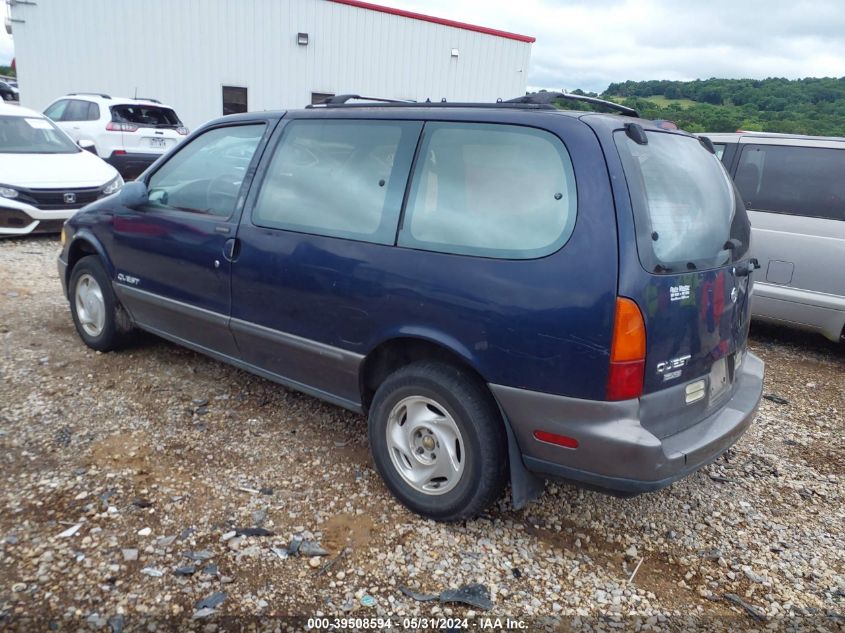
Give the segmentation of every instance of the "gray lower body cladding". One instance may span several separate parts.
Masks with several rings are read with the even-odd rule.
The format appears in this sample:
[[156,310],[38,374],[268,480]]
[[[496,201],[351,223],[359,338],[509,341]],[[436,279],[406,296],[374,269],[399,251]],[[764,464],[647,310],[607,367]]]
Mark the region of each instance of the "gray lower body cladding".
[[[764,366],[763,361],[748,352],[739,369],[729,398],[698,422],[674,434],[659,437],[647,429],[641,417],[643,411],[652,412],[654,408],[642,403],[655,396],[647,395],[639,399],[617,402],[591,401],[495,385],[491,388],[508,417],[528,469],[547,477],[566,479],[621,493],[639,493],[660,489],[715,460],[739,439],[754,419],[762,393]],[[535,439],[535,429],[573,438],[579,443],[577,448],[567,448]]]

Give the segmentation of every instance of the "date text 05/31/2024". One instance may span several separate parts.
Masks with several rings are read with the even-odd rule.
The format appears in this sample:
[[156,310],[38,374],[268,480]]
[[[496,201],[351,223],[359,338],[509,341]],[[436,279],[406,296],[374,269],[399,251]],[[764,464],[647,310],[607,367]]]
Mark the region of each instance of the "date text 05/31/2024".
[[488,630],[492,631],[503,630],[527,630],[527,622],[518,619],[490,617],[472,618],[438,618],[416,617],[395,618],[385,617],[361,618],[363,617],[337,618],[316,617],[308,619],[306,629],[311,630],[326,630],[330,631],[357,630],[387,631],[394,630],[424,631],[431,630]]

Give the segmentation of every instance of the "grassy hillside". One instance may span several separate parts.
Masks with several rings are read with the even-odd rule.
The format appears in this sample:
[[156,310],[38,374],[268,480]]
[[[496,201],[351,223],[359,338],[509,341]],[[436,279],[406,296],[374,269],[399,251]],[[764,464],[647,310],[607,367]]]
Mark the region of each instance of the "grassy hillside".
[[693,132],[732,132],[738,129],[818,135],[845,136],[845,77],[839,78],[810,78],[795,80],[776,78],[761,80],[739,80],[713,79],[684,82],[659,80],[638,82],[629,81],[613,84],[600,96],[637,108],[645,118],[674,120],[683,129]]
[[694,106],[699,102],[688,99],[670,99],[662,95],[655,95],[653,96],[646,97],[647,100],[662,108],[666,108],[672,105],[678,106],[684,109]]

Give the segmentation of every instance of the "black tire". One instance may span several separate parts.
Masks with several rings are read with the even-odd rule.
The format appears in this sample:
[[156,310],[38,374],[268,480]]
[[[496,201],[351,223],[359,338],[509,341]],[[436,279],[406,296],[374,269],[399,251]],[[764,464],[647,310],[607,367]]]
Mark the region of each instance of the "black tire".
[[[112,288],[111,282],[98,257],[93,255],[89,255],[80,259],[73,268],[69,283],[68,297],[72,316],[76,330],[80,337],[87,346],[97,351],[106,352],[117,349],[126,344],[130,338],[133,329],[129,318],[117,299]],[[77,289],[82,279],[90,276],[95,281],[101,292],[105,308],[103,326],[100,332],[94,336],[81,324],[76,298]]]
[[[503,493],[507,478],[507,439],[502,419],[494,400],[484,384],[474,376],[458,367],[439,362],[421,361],[406,366],[389,375],[376,391],[369,414],[368,430],[372,455],[377,469],[391,492],[409,509],[423,516],[439,521],[457,521],[474,517],[498,499]],[[458,428],[463,442],[463,471],[454,487],[445,493],[431,494],[417,490],[404,479],[391,459],[387,437],[388,421],[392,410],[405,399],[414,396],[431,399],[451,416]]]

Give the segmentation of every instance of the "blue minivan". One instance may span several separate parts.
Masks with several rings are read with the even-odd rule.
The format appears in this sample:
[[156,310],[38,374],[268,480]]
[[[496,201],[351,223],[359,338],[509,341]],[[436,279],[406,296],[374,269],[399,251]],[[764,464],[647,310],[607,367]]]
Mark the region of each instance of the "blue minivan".
[[753,260],[748,256],[750,229],[744,205],[708,140],[662,129],[611,103],[621,114],[558,110],[546,96],[491,104],[352,102],[345,96],[305,110],[232,115],[206,124],[117,194],[91,204],[65,223],[59,270],[77,331],[87,346],[104,352],[118,348],[137,327],[282,384],[366,415],[373,461],[389,489],[407,508],[433,519],[451,521],[471,517],[499,498],[509,480],[517,507],[538,493],[545,478],[560,478],[625,496],[661,488],[718,458],[750,426],[761,396],[764,363],[746,350]]

